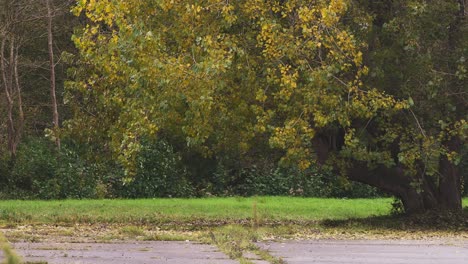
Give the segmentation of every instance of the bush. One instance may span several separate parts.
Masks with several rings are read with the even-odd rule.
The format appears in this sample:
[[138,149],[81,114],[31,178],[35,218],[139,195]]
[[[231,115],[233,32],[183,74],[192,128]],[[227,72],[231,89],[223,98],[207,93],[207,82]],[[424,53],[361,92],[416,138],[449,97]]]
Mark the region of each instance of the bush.
[[166,141],[158,141],[151,143],[145,143],[137,159],[137,168],[135,177],[128,184],[120,183],[124,186],[116,188],[120,188],[119,195],[128,198],[174,197],[188,197],[194,195],[194,189],[188,179],[187,171],[181,162],[181,158]]
[[[6,156],[2,155],[0,155],[0,186],[7,186],[8,184],[9,179],[11,178],[10,174],[8,158]],[[1,144],[0,147],[2,147]]]
[[[57,154],[53,152],[53,147],[44,140],[42,140],[35,138],[31,138],[26,140],[19,146],[14,164],[11,170],[10,181],[9,185],[20,197],[12,197],[15,198],[54,198],[58,196],[59,190],[54,182],[56,181],[55,172],[59,163],[57,161]],[[21,197],[22,196],[29,196],[27,197]]]
[[239,161],[231,157],[205,158],[200,155],[187,155],[186,149],[184,160],[167,141],[145,142],[137,159],[136,175],[127,183],[123,168],[105,154],[95,155],[96,151],[64,141],[59,154],[54,144],[43,138],[29,138],[20,145],[16,158],[13,162],[6,158],[0,158],[0,183],[2,187],[0,198],[26,199],[107,198],[121,197],[126,198],[179,197],[215,195],[219,196],[236,195],[248,196],[257,195],[299,196],[310,197],[374,197],[383,195],[375,189],[365,185],[350,182],[338,176],[311,168],[305,171],[294,168],[278,167],[275,162],[267,159],[250,161],[248,166],[242,166]]
[[309,168],[306,172],[294,167],[288,168],[278,167],[270,163],[263,163],[263,167],[253,166],[236,171],[226,169],[223,165],[218,166],[217,174],[217,178],[230,180],[224,182],[225,188],[227,194],[247,196],[258,195],[296,196],[311,197],[361,198],[382,196],[383,194],[375,188],[358,183],[350,182],[343,178],[330,173],[322,172],[314,168]]
[[61,155],[57,161],[60,163],[56,168],[55,179],[52,183],[59,188],[59,192],[56,198],[98,198],[97,190],[98,188],[98,184],[101,182],[102,176],[98,174],[99,170],[97,164],[91,164],[82,159],[74,150],[64,148],[61,152]]
[[0,196],[4,199],[25,199],[106,198],[119,197],[132,198],[167,197],[187,197],[193,195],[194,189],[188,179],[188,174],[182,163],[179,155],[164,141],[149,144],[145,144],[138,158],[138,166],[136,174],[133,180],[125,184],[124,170],[111,160],[105,159],[100,162],[90,162],[85,159],[85,155],[74,146],[63,141],[60,153],[58,153],[54,144],[43,138],[28,138],[19,146],[16,158],[12,163],[6,159],[0,159],[0,180],[2,188]]
[[24,141],[18,149],[16,158],[10,172],[8,187],[4,192],[9,193],[12,198],[58,199],[71,198],[94,198],[96,195],[96,187],[98,179],[95,173],[95,168],[84,161],[71,149],[64,144],[59,154],[54,145],[45,139],[37,138],[31,138]]

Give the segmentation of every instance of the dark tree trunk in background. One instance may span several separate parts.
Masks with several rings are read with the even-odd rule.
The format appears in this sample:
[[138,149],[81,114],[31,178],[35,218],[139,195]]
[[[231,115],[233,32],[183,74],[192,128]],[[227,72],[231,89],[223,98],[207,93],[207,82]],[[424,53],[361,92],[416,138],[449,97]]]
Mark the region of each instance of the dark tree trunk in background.
[[15,140],[14,142],[15,129],[13,115],[13,108],[14,104],[11,83],[11,77],[9,73],[10,71],[10,65],[7,65],[7,59],[5,55],[5,52],[7,41],[6,33],[2,36],[2,40],[0,48],[0,60],[2,80],[6,99],[7,105],[7,133],[8,149],[11,156],[16,156]]
[[18,59],[19,55],[18,52],[19,48],[19,44],[17,44],[16,49],[14,60],[13,71],[14,73],[15,85],[18,101],[18,108],[19,118],[17,131],[16,136],[16,140],[18,144],[19,144],[23,131],[25,119],[24,114],[23,105],[22,94],[19,76],[18,67]]
[[47,11],[47,19],[48,49],[49,54],[50,74],[50,91],[52,107],[53,117],[53,121],[55,140],[56,144],[59,150],[61,144],[59,134],[58,136],[59,128],[59,117],[57,100],[56,95],[56,85],[55,62],[54,56],[53,37],[53,15],[50,0],[45,0],[46,7]]
[[[451,163],[445,156],[441,158],[439,165],[439,170],[441,177],[439,188],[439,197],[438,201],[442,208],[446,209],[457,210],[462,210],[461,191],[461,173],[458,167]],[[461,139],[457,138],[453,138],[445,143],[449,151],[454,151],[460,153],[462,145]]]
[[[11,34],[4,32],[1,36],[0,53],[0,61],[1,83],[3,87],[7,106],[6,108],[7,112],[7,135],[8,149],[10,156],[14,158],[16,155],[17,148],[21,137],[24,120],[24,115],[22,107],[22,102],[21,91],[17,69],[18,63],[17,42]],[[18,107],[18,113],[19,117],[15,117],[14,109],[16,100]]]
[[17,25],[21,22],[20,13],[14,5],[14,1],[4,1],[1,6],[3,13],[2,20],[0,26],[0,73],[1,77],[0,84],[3,88],[6,105],[6,119],[7,135],[6,133],[8,151],[11,157],[15,158],[18,146],[23,132],[24,120],[23,103],[20,83],[20,79],[18,71],[19,51],[21,37],[19,35]]

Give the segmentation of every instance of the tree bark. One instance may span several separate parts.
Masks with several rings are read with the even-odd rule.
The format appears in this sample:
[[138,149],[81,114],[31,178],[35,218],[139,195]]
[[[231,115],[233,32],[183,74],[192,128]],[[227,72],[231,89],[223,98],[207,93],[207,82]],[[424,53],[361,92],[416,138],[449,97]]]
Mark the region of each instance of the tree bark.
[[[0,68],[2,76],[3,85],[4,87],[7,105],[7,133],[8,149],[12,157],[16,156],[15,129],[14,121],[13,116],[13,110],[14,104],[12,90],[11,84],[12,85],[11,67],[11,63],[7,68],[5,53],[7,37],[4,33],[0,47]],[[11,40],[10,41],[10,45],[12,45]]]
[[468,16],[468,0],[458,0],[460,7],[460,14],[463,18],[464,17]]
[[18,109],[19,115],[18,126],[16,136],[16,141],[19,142],[21,138],[23,130],[25,117],[24,119],[24,116],[23,105],[21,87],[19,78],[18,65],[18,61],[19,53],[18,55],[19,45],[17,44],[13,67],[14,71],[15,82],[15,86],[18,99]]
[[50,89],[51,101],[52,105],[54,134],[55,138],[55,142],[59,150],[61,144],[59,134],[58,136],[59,128],[59,116],[57,100],[56,95],[56,83],[55,64],[53,44],[53,16],[51,7],[50,0],[45,0],[46,7],[47,11],[47,16],[48,48],[50,69]]
[[[443,209],[456,210],[462,210],[461,187],[461,174],[458,167],[453,164],[445,155],[440,159],[439,166],[439,170],[441,179],[439,186],[439,203]],[[454,151],[460,153],[462,144],[461,140],[458,138],[453,138],[445,143],[449,151]]]

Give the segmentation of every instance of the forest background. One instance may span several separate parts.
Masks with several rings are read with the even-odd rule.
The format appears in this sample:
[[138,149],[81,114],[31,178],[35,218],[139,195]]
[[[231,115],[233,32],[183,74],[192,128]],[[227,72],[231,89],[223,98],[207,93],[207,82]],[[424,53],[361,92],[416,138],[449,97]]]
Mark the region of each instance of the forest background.
[[[460,196],[468,194],[468,164],[466,143],[468,30],[466,0],[366,1],[250,1],[178,1],[170,6],[170,1],[126,1],[0,0],[0,199],[122,198],[278,195],[316,197],[366,197],[395,196],[402,199],[407,210],[433,209],[434,202],[425,202],[435,196],[436,205],[451,208],[450,202],[444,204],[443,189],[447,170],[456,178],[454,190]],[[404,168],[405,173],[394,177],[395,185],[363,175],[374,175],[384,179],[390,172],[383,167],[397,171]],[[189,83],[173,83],[190,75]],[[422,200],[417,206],[405,200]],[[352,174],[358,169],[359,178]]]

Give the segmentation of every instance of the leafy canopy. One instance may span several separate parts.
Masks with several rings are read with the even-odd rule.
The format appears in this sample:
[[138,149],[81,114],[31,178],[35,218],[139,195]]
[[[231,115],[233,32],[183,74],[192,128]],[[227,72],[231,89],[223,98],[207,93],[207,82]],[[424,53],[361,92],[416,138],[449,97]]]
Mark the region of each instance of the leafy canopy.
[[[242,0],[236,1],[202,0],[115,1],[108,0],[79,0],[74,10],[75,14],[86,16],[89,22],[73,39],[80,54],[80,66],[73,71],[73,81],[68,83],[67,100],[77,102],[74,119],[68,122],[69,130],[78,132],[85,140],[104,139],[122,162],[131,172],[142,139],[163,134],[176,135],[185,140],[188,146],[198,149],[207,155],[227,149],[234,149],[242,153],[256,147],[259,142],[268,141],[271,147],[284,150],[283,163],[294,162],[304,169],[310,166],[315,154],[312,139],[319,134],[339,130],[343,132],[345,141],[340,156],[373,163],[391,166],[395,162],[388,147],[398,135],[397,124],[388,123],[392,116],[409,108],[414,102],[401,96],[399,100],[383,91],[363,84],[370,69],[363,64],[363,53],[367,48],[364,39],[372,27],[372,17],[349,0],[285,1]],[[379,126],[379,137],[366,139],[366,125],[371,121]],[[407,160],[411,155],[402,153]]]

